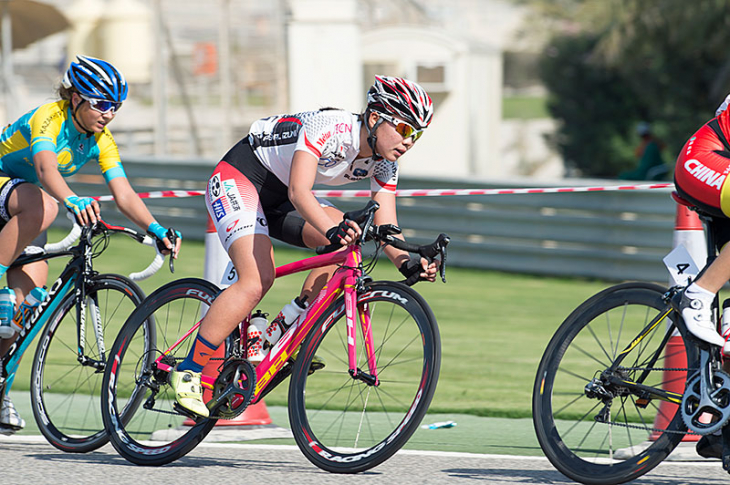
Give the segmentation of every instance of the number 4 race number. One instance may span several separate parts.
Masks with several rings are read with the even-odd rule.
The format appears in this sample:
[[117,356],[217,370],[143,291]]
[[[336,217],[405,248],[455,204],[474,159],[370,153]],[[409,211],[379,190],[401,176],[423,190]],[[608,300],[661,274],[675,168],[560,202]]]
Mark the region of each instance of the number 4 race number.
[[663,259],[664,262],[675,284],[682,286],[686,286],[696,277],[699,272],[699,268],[685,247],[680,244]]

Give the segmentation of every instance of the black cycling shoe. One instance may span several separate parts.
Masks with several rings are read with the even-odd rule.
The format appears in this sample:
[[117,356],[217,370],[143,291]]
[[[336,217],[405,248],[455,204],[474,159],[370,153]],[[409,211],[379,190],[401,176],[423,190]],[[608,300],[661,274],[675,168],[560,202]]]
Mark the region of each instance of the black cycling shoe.
[[722,458],[723,454],[723,443],[722,436],[711,434],[702,437],[697,443],[696,450],[699,455],[705,458]]
[[723,444],[722,457],[722,465],[724,470],[730,473],[730,426],[725,425],[722,430],[722,440]]

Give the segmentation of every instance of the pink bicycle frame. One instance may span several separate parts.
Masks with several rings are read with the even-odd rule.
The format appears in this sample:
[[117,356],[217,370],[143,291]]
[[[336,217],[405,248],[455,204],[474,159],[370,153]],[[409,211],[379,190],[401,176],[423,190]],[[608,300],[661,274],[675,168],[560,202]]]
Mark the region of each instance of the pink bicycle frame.
[[[361,325],[367,357],[368,369],[377,386],[377,368],[369,310],[366,304],[357,311],[357,280],[361,273],[360,266],[362,259],[360,246],[353,245],[342,251],[316,256],[284,265],[276,268],[276,278],[335,264],[341,265],[308,309],[303,318],[294,323],[273,347],[261,363],[256,367],[257,383],[255,391],[251,399],[252,404],[257,402],[268,384],[299,347],[316,322],[334,301],[344,292],[347,330],[347,337],[349,372],[353,377],[357,377],[356,314]],[[172,371],[172,367],[162,363],[163,356],[168,354],[197,329],[200,321],[157,359],[157,365],[160,370]],[[216,376],[202,375],[203,385],[212,388]],[[246,327],[249,323],[247,318],[242,324],[241,335],[246,335]]]

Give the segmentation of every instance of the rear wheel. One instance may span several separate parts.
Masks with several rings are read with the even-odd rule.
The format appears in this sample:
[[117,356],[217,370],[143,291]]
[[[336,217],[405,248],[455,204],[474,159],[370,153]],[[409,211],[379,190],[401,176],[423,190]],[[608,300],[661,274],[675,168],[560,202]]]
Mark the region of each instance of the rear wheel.
[[[698,368],[698,352],[693,344],[686,345],[679,335],[673,336],[676,315],[663,297],[665,290],[659,286],[640,283],[627,283],[604,290],[581,305],[563,323],[547,346],[538,370],[533,392],[533,420],[539,442],[547,457],[557,469],[572,479],[587,484],[616,484],[635,479],[651,470],[670,454],[687,432],[678,405],[657,399],[650,394],[639,396],[637,392],[614,383],[624,380],[683,395],[687,379],[687,370],[691,376]],[[622,359],[612,372],[608,370],[618,359]],[[652,321],[655,326],[642,334]]]
[[85,364],[78,362],[78,321],[75,291],[66,295],[51,316],[38,344],[32,368],[31,383],[31,402],[36,421],[42,433],[52,445],[65,452],[87,452],[103,446],[108,440],[101,417],[101,383],[107,355],[100,354],[93,326],[98,322],[103,332],[103,342],[109,346],[128,317],[144,298],[144,293],[135,283],[120,275],[100,275],[94,277],[86,289],[85,329],[83,333]]
[[[220,290],[205,280],[190,278],[169,283],[151,294],[131,316],[117,338],[110,352],[109,364],[103,377],[102,416],[113,446],[126,460],[139,465],[164,465],[185,455],[204,439],[216,423],[216,419],[189,419],[175,408],[175,394],[168,382],[169,371],[157,367],[156,360],[165,352],[162,363],[172,368],[186,357],[197,333],[189,331],[201,319]],[[149,335],[154,337],[151,347],[144,344]],[[153,330],[147,330],[147,321]]]
[[[335,473],[357,473],[371,468],[385,461],[405,444],[417,428],[429,407],[437,383],[440,366],[440,337],[435,317],[422,297],[409,287],[398,283],[380,282],[369,284],[358,298],[357,309],[360,316],[367,310],[370,316],[379,383],[371,381],[363,335],[358,335],[357,362],[359,378],[355,378],[349,373],[345,300],[341,298],[333,303],[318,320],[302,345],[291,378],[289,394],[289,414],[294,438],[305,456],[318,467]],[[318,361],[324,360],[324,369]]]

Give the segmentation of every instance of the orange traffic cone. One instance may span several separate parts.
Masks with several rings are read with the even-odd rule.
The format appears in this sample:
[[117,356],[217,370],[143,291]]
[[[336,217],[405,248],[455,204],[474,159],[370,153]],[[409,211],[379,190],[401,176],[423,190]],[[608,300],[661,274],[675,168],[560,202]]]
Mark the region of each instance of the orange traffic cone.
[[[703,265],[707,258],[707,251],[702,223],[696,213],[690,210],[684,204],[677,203],[673,248],[683,244],[697,265]],[[687,368],[687,359],[682,338],[675,330],[675,334],[671,336],[665,349],[664,362],[664,368]],[[667,390],[678,393],[683,393],[686,380],[686,371],[664,371],[663,381]],[[678,410],[678,405],[663,401],[659,405],[658,411],[654,424],[654,428],[665,429]],[[681,441],[688,442],[698,441],[701,436],[693,434],[686,434]],[[657,440],[662,433],[653,432],[649,440]],[[675,284],[671,280],[670,285]]]

